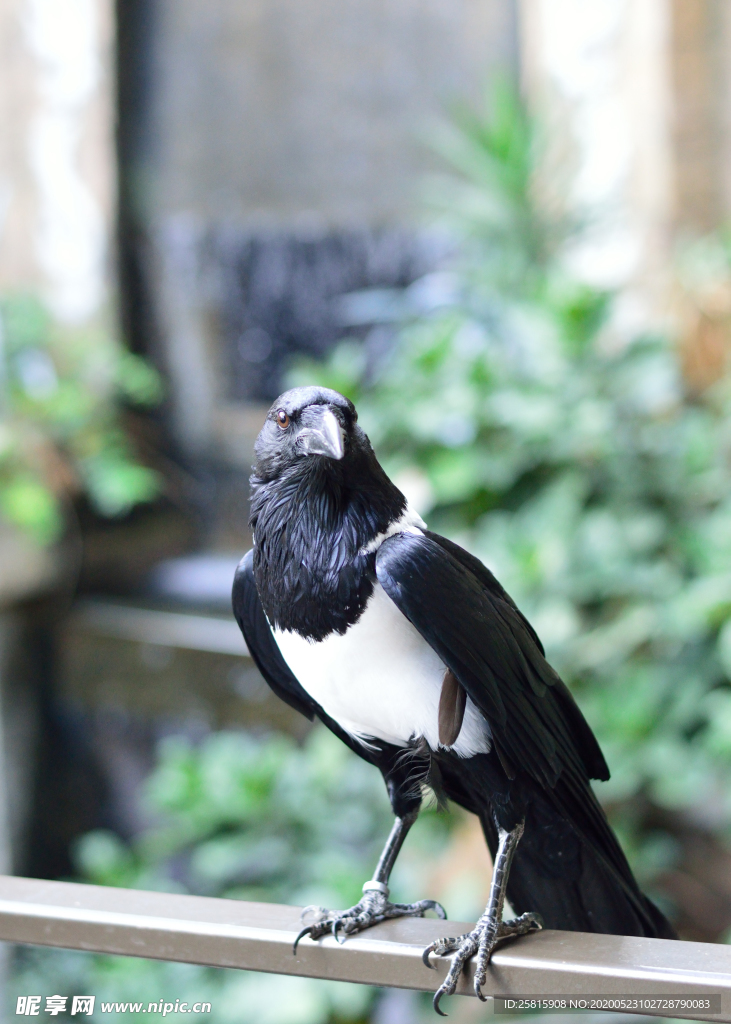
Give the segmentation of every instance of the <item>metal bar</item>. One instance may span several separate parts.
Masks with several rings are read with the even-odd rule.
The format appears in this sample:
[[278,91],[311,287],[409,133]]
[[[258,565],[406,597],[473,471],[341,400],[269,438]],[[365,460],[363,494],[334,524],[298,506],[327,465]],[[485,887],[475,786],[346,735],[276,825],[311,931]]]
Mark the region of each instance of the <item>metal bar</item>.
[[248,657],[248,651],[238,626],[231,616],[226,618],[206,615],[148,609],[109,601],[81,601],[74,610],[72,622],[96,633],[116,638],[171,647]]
[[[446,973],[447,963],[439,960],[435,971],[426,970],[421,961],[421,949],[438,935],[465,932],[471,925],[429,919],[408,919],[386,922],[339,945],[329,937],[315,943],[303,939],[295,957],[292,953],[293,940],[301,926],[299,908],[284,906],[0,876],[0,940],[216,966],[433,991]],[[721,995],[721,1013],[655,1011],[657,1015],[731,1022],[731,950],[730,946],[553,931],[543,931],[515,941],[494,954],[484,993],[495,996],[688,996]],[[469,976],[457,991],[471,995]]]

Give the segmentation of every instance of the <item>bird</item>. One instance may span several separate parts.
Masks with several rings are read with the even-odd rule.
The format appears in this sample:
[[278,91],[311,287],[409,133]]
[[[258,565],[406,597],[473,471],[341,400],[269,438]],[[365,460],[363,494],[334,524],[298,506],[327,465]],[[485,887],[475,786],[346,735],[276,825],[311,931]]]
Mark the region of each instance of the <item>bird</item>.
[[[342,911],[306,908],[314,917],[294,943],[332,933],[340,941],[383,920],[432,912],[445,919],[445,911],[434,899],[399,905],[390,901],[389,879],[393,865],[428,790],[478,816],[494,865],[488,905],[472,931],[430,942],[422,957],[429,968],[432,956],[449,957],[449,970],[434,996],[434,1010],[445,1016],[439,1001],[453,993],[468,960],[475,957],[474,990],[482,1000],[491,955],[498,944],[543,928],[676,939],[670,922],[640,889],[589,780],[607,780],[610,774],[598,742],[566,685],[547,661],[539,636],[489,569],[473,554],[428,528],[381,466],[349,398],[322,386],[288,389],[273,403],[255,443],[250,512],[253,546],[236,569],[232,592],[233,611],[254,662],[275,694],[310,720],[319,719],[353,751],[382,772],[395,820],[374,873],[356,906]],[[506,898],[517,917],[503,921]]]

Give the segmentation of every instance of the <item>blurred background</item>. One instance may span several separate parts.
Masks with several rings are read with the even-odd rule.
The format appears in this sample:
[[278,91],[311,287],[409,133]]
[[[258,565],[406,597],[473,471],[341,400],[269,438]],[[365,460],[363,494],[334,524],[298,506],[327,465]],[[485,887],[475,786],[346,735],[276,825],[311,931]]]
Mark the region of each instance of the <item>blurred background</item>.
[[[643,884],[689,939],[722,943],[731,937],[731,238],[731,7],[723,0],[297,0],[0,0],[0,871],[25,875],[283,902],[348,906],[371,871],[391,818],[380,775],[272,697],[249,660],[228,606],[233,567],[249,545],[247,495],[253,443],[271,399],[292,383],[323,382],[351,396],[385,466],[429,523],[483,557],[529,616],[600,738],[613,774],[599,793]],[[1,974],[10,1016],[16,993],[90,992],[107,1000],[211,999],[215,1024],[244,1020],[265,1024],[411,1024],[432,1019],[427,1000],[410,993],[57,951],[4,950]],[[490,865],[478,826],[464,815],[430,809],[415,827],[393,877],[397,899],[440,898],[454,919],[476,919],[486,899]],[[456,1021],[483,1019],[475,1000],[451,1000]]]

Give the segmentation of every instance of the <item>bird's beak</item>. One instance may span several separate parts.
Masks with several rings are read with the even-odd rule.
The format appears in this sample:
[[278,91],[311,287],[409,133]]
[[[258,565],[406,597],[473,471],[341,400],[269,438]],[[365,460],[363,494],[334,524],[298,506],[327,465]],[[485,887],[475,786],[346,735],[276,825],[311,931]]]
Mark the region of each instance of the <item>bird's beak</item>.
[[316,406],[309,409],[308,426],[301,430],[297,442],[302,453],[306,455],[322,455],[338,460],[342,458],[344,454],[343,432],[338,420],[332,411],[326,406]]

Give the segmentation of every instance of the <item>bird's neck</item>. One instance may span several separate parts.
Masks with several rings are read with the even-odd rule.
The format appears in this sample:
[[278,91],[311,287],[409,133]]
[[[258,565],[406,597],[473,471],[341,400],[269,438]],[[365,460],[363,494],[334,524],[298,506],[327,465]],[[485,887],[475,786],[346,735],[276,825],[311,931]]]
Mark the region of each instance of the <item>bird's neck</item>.
[[362,470],[352,475],[358,486],[354,486],[339,466],[334,469],[320,460],[303,460],[303,464],[268,482],[252,477],[252,509],[250,522],[254,532],[254,574],[260,598],[271,625],[318,641],[333,632],[342,633],[361,616],[375,583],[375,553],[368,545],[405,511],[405,498],[378,467],[378,474]]

